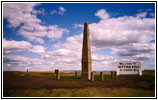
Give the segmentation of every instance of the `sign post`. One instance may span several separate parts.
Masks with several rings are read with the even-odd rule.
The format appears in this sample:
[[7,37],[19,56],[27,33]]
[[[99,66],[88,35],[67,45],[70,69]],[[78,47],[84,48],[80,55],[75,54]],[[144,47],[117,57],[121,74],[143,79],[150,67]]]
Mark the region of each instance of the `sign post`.
[[126,61],[122,62],[116,62],[117,70],[117,75],[124,74],[139,74],[141,76],[142,75],[141,62],[139,61],[132,62],[130,61]]

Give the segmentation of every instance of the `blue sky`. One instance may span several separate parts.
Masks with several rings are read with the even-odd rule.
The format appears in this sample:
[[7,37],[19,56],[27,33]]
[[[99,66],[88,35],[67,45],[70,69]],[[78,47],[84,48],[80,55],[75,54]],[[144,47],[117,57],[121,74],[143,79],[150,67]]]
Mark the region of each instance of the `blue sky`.
[[120,61],[141,61],[143,69],[154,69],[155,63],[155,3],[39,3],[3,3],[3,70],[24,70],[28,69],[34,71],[50,71],[55,69],[66,70],[81,70],[81,58],[83,25],[86,20],[89,24],[92,58],[92,62],[93,70],[115,70],[115,62]]

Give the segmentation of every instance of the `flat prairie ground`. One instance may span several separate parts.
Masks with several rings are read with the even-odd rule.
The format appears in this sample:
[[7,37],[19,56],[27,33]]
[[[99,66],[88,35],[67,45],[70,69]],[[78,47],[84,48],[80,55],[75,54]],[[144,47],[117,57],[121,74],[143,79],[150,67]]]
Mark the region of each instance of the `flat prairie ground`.
[[74,74],[68,74],[60,73],[61,79],[59,80],[56,79],[54,73],[52,72],[29,72],[9,71],[4,71],[3,74],[3,96],[6,97],[154,97],[155,95],[155,71],[153,70],[144,70],[142,76],[134,75],[121,75],[119,76],[115,79],[111,78],[110,73],[108,73],[104,74],[104,82],[100,81],[99,74],[95,74],[95,81],[90,81],[81,79],[80,75],[76,78]]

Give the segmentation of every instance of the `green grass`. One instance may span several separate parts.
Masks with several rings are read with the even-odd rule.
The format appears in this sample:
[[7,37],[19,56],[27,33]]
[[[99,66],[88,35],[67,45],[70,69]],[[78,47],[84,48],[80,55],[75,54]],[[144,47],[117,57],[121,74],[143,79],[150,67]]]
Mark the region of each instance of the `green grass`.
[[10,89],[12,90],[7,89],[9,90],[4,90],[4,97],[154,97],[154,91],[137,89],[125,88],[114,88],[116,89],[108,88],[74,88],[70,89],[60,88],[46,89],[42,88],[44,89],[28,89],[16,90]]

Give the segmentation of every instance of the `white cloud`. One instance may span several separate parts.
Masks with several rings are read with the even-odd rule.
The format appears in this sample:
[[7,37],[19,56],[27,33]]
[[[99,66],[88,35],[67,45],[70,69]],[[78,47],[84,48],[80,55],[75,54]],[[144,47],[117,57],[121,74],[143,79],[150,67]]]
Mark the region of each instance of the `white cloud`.
[[[45,13],[45,9],[35,10],[34,7],[40,4],[30,3],[4,3],[3,8],[3,17],[8,20],[9,24],[8,26],[11,27],[15,27],[13,28],[20,26],[20,29],[18,31],[19,34],[26,38],[30,41],[33,41],[37,43],[43,44],[44,42],[43,37],[47,37],[53,40],[55,40],[61,38],[64,33],[69,33],[69,31],[65,28],[61,28],[56,25],[52,25],[48,26],[41,25],[42,21],[38,18],[37,19],[37,14],[43,14]],[[62,6],[59,11],[61,15],[62,14],[66,11],[65,10]]]
[[153,17],[155,17],[155,13],[150,13],[149,15]]
[[44,46],[38,45],[33,46],[30,50],[29,48],[29,52],[34,53],[35,53],[39,54],[44,53],[46,48],[42,47]]
[[78,28],[83,28],[84,25],[82,24],[75,24],[73,28],[75,29]]
[[97,16],[102,19],[108,19],[110,16],[106,11],[105,9],[102,9],[98,10],[95,14],[95,16]]
[[146,17],[147,13],[148,12],[140,12],[142,13],[138,13],[136,16],[140,18],[142,17]]
[[59,43],[53,45],[54,50],[55,49],[57,49],[61,48],[61,42],[57,42]]
[[69,33],[69,31],[65,28],[60,28],[56,25],[52,26],[49,26],[48,28],[47,37],[53,40],[58,39],[62,37],[63,33]]
[[[107,11],[102,9],[98,11],[94,14],[97,16],[101,19],[98,23],[90,23],[89,26],[91,45],[92,51],[99,50],[104,51],[101,49],[110,48],[111,54],[111,56],[101,55],[92,53],[92,61],[93,69],[96,70],[114,70],[115,68],[115,62],[117,61],[128,60],[138,60],[142,61],[143,68],[153,68],[153,66],[145,66],[149,64],[144,64],[148,62],[151,64],[150,60],[153,60],[155,56],[155,43],[151,43],[149,42],[155,38],[155,19],[153,18],[145,18],[146,14],[145,13],[141,15],[139,12],[136,17],[132,16],[125,16],[114,18],[110,18],[110,15],[106,12]],[[67,49],[72,51],[70,52],[76,52],[76,62],[78,62],[78,68],[80,68],[81,67],[80,62],[81,61],[82,43],[83,33],[79,34],[81,35],[72,36],[67,38],[65,43],[63,44],[59,44],[61,48]],[[82,25],[78,24],[74,24],[75,28],[79,27]],[[71,58],[70,54],[65,58],[69,59]]]
[[129,45],[117,47],[110,49],[112,50],[111,52],[112,54],[120,56],[124,58],[128,58],[130,60],[148,60],[154,58],[155,48],[155,44],[153,43],[143,43],[145,44],[141,43],[134,43]]
[[24,41],[20,41],[10,40],[10,41],[5,39],[4,37],[3,42],[3,48],[4,52],[3,50],[4,53],[16,52],[27,51],[31,46],[32,48],[32,44],[28,43],[30,42]]
[[34,41],[38,43],[42,44],[44,43],[44,39],[43,41],[42,37],[47,37],[53,40],[54,40],[58,39],[62,37],[64,33],[70,33],[68,32],[70,31],[65,28],[60,28],[56,25],[51,25],[47,27],[46,26],[42,26],[38,24],[35,25],[31,26],[33,25],[26,26],[26,25],[21,27],[21,29],[19,31],[20,34],[24,36],[24,37],[29,39],[30,41]]
[[66,10],[64,7],[59,7],[58,9],[60,10],[56,11],[58,10],[53,10],[49,13],[52,14],[52,15],[55,14],[63,15]]
[[[56,59],[53,62],[53,66],[54,64],[55,68],[69,70],[81,70],[81,64],[82,48],[82,42],[83,34],[82,36],[83,32],[82,34],[69,37],[67,37],[66,42],[62,43],[58,43],[54,45],[57,46],[57,44],[59,49],[53,50],[54,51],[49,51],[44,54],[43,53],[43,58],[48,59],[46,58],[51,58]],[[116,61],[115,57],[102,55],[96,54],[92,54],[92,62],[93,70],[113,70],[115,69],[113,61]]]
[[58,14],[63,15],[66,10],[64,7],[59,7],[59,11]]
[[32,13],[35,14],[40,14],[45,15],[46,13],[44,8],[39,9],[41,10],[33,10]]
[[33,45],[30,43],[26,41],[20,41],[10,40],[6,40],[4,37],[3,42],[3,50],[4,54],[7,54],[13,52],[21,52],[25,51],[33,53],[40,54],[44,53],[46,48],[40,45]]
[[9,55],[4,55],[3,58],[3,67],[4,65],[3,69],[4,68],[3,70],[17,70],[26,71],[28,69],[30,71],[46,71],[50,70],[48,71],[52,70],[52,72],[55,68],[56,67],[52,66],[52,61],[44,60],[45,59],[31,58],[21,56]]
[[33,14],[29,14],[33,11],[35,11],[33,8],[38,5],[40,4],[32,3],[3,3],[3,17],[7,19],[10,24],[9,23],[9,27],[16,27],[23,23],[31,23],[29,24],[39,23],[42,21],[38,19],[37,19],[36,15]]
[[[115,63],[116,61],[127,60],[141,60],[144,68],[152,68],[154,67],[148,65],[153,65],[153,62],[150,60],[153,60],[155,56],[155,43],[150,43],[151,40],[154,40],[155,36],[155,19],[153,18],[148,18],[144,17],[147,15],[142,15],[141,18],[137,15],[136,17],[132,16],[124,16],[115,18],[111,18],[109,14],[103,9],[96,11],[95,15],[99,17],[100,21],[97,23],[90,23],[89,26],[91,45],[92,51],[105,49],[106,48],[110,48],[111,54],[111,56],[108,56],[95,53],[92,53],[92,62],[93,70],[114,70],[115,68]],[[44,59],[30,59],[28,63],[17,63],[22,61],[12,60],[11,61],[13,63],[5,63],[6,66],[10,66],[15,62],[18,64],[25,65],[25,66],[30,64],[34,68],[45,68],[42,66],[49,66],[50,70],[52,68],[58,68],[60,71],[61,69],[68,70],[76,69],[80,70],[81,68],[81,63],[82,45],[83,33],[81,33],[81,34],[73,36],[68,37],[66,38],[66,42],[62,43],[58,43],[54,45],[55,49],[56,50],[50,51],[45,51],[45,47],[36,46],[28,47],[31,53],[40,53]],[[28,27],[31,25],[25,26],[21,29],[27,30],[28,34],[34,39],[34,37],[37,38],[41,38],[44,36],[48,37],[52,39],[56,39],[60,38],[63,34],[64,33],[68,33],[68,30],[63,28],[59,28],[58,26],[54,25],[47,27],[40,25],[36,24],[38,25],[32,29]],[[33,30],[41,30],[39,31],[34,32],[34,34],[29,33],[28,29]],[[78,27],[83,26],[79,24],[75,26]],[[13,59],[9,57],[8,57],[8,59]],[[26,35],[27,37],[26,33],[22,33]],[[58,35],[56,34],[54,33],[58,33]],[[9,60],[5,60],[6,62]],[[31,60],[33,61],[35,62],[31,62]]]
[[56,14],[57,12],[58,11],[55,10],[51,11],[50,15],[51,14]]
[[[101,20],[97,23],[93,23],[89,24],[91,37],[91,41],[92,47],[94,50],[98,49],[109,48],[111,49],[111,53],[116,59],[114,60],[129,60],[127,61],[135,60],[141,60],[143,65],[148,62],[151,63],[150,60],[153,60],[155,56],[155,43],[153,43],[149,42],[155,39],[155,19],[153,18],[146,18],[146,15],[150,13],[146,12],[140,12],[135,16],[137,17],[131,16],[125,16],[114,18],[108,18],[103,9],[100,10],[96,13],[100,12],[98,15],[98,16]],[[142,66],[145,68],[154,68],[154,66]]]
[[140,19],[136,17],[126,16],[122,16],[124,17],[112,18],[111,18],[104,20],[101,19],[100,22],[96,23],[89,24],[90,31],[91,37],[91,44],[97,48],[109,47],[113,46],[117,46],[126,45],[130,43],[136,43],[140,42],[143,43],[147,43],[154,39],[155,31],[155,19],[153,18],[146,18]]

